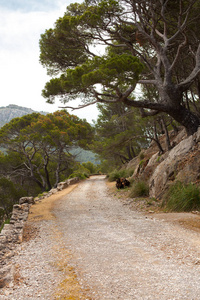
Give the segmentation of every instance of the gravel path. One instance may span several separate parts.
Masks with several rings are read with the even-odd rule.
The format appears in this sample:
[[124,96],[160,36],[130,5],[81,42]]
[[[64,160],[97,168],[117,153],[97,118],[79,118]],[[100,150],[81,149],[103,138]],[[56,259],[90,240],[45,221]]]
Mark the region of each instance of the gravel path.
[[38,232],[35,237],[19,246],[18,253],[14,258],[13,262],[17,267],[18,271],[14,285],[0,291],[0,299],[75,299],[125,300],[142,299],[179,299],[196,300],[200,299],[200,244],[199,233],[185,229],[177,225],[149,217],[137,212],[132,211],[119,200],[112,198],[109,194],[103,176],[94,176],[87,180],[82,182],[69,194],[57,201],[53,211],[55,218],[51,220],[37,222],[35,225]]

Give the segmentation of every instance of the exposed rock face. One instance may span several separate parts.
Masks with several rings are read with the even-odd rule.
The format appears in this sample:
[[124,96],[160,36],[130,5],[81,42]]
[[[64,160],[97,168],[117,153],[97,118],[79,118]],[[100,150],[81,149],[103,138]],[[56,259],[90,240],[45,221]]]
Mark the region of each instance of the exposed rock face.
[[158,199],[161,199],[169,185],[176,181],[180,181],[186,183],[200,183],[200,127],[197,132],[193,135],[185,138],[184,130],[180,132],[180,133],[174,141],[176,145],[174,148],[169,151],[165,152],[162,156],[159,156],[158,152],[151,153],[151,157],[147,157],[143,164],[141,166],[141,162],[136,165],[135,172],[133,176],[142,180],[149,181],[150,197],[154,197]]
[[179,170],[178,171],[178,166],[181,161],[185,160],[187,155],[192,149],[195,143],[194,140],[193,136],[190,136],[190,137],[186,139],[181,142],[170,151],[168,152],[168,156],[157,166],[150,180],[149,187],[150,185],[150,197],[161,198],[165,190],[169,183],[169,182],[174,180],[176,175]]

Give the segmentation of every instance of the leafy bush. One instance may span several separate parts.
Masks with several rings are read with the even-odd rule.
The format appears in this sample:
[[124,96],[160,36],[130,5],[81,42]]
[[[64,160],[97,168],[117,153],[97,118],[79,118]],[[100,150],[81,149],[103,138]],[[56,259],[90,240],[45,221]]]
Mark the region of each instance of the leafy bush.
[[90,174],[95,174],[97,171],[97,166],[90,162],[86,162],[82,163],[82,166],[88,170],[89,170]]
[[186,185],[180,182],[176,182],[175,184],[171,186],[164,196],[163,201],[163,206],[165,206],[168,211],[186,211],[199,210],[200,208],[200,191],[198,187],[192,184],[190,184]]
[[145,156],[143,152],[142,151],[139,155],[140,160],[143,160]]
[[115,170],[108,174],[108,178],[110,182],[111,180],[111,182],[117,180],[115,179],[123,177],[127,177],[129,176],[127,170],[123,169],[124,170]]
[[69,179],[76,177],[78,177],[80,179],[85,179],[89,177],[88,173],[83,172],[79,171],[77,171],[73,173],[69,176]]
[[129,197],[130,196],[132,198],[137,197],[148,196],[149,194],[149,188],[147,183],[143,181],[138,181],[133,184]]
[[127,175],[125,176],[130,177],[134,174],[135,169],[128,169],[126,170],[127,174]]
[[[0,215],[2,220],[2,215],[7,216],[5,217],[9,218],[13,208],[13,205],[19,201],[20,197],[21,197],[24,195],[24,191],[21,189],[10,180],[4,177],[0,177],[0,204],[1,210]],[[3,209],[3,214],[2,212]]]

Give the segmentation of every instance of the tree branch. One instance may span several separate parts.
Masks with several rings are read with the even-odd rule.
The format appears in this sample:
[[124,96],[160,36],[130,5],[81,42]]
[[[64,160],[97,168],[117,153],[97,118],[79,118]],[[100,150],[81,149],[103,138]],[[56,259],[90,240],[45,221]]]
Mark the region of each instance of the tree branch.
[[80,109],[94,104],[98,102],[101,102],[97,100],[94,101],[86,104],[80,105],[77,107],[73,107],[69,106],[59,107],[60,108],[65,108],[63,109],[68,108],[74,110]]
[[178,84],[178,86],[181,90],[182,92],[189,88],[189,87],[193,82],[198,75],[200,71],[200,44],[199,44],[196,54],[195,60],[196,58],[196,63],[195,67],[189,76],[182,82]]

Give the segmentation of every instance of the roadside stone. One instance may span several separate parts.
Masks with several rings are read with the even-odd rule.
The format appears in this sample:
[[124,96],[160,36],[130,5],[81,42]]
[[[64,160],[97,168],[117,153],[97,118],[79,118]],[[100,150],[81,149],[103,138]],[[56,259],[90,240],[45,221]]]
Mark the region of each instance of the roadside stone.
[[8,266],[3,266],[0,270],[0,288],[2,288],[7,285],[13,280],[14,274],[14,266],[10,265],[6,265]]
[[34,198],[35,197],[21,197],[19,200],[19,204],[25,204],[23,203],[34,204],[35,203]]

